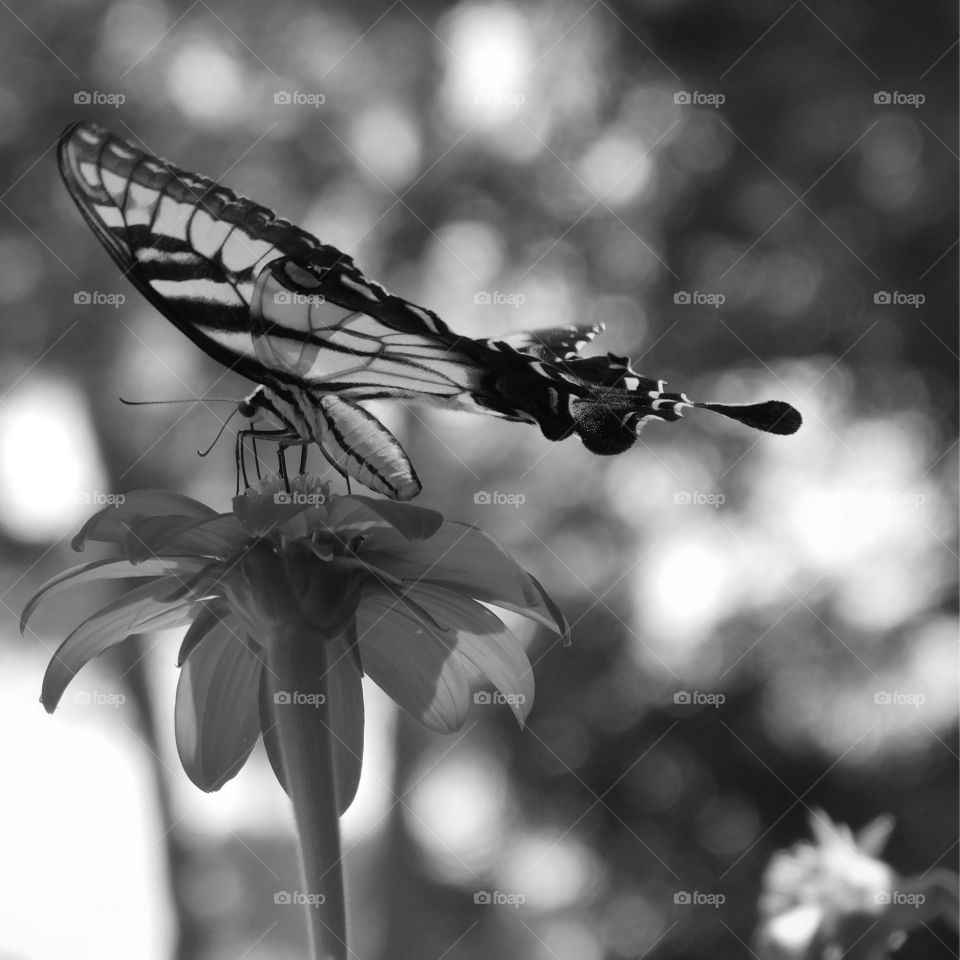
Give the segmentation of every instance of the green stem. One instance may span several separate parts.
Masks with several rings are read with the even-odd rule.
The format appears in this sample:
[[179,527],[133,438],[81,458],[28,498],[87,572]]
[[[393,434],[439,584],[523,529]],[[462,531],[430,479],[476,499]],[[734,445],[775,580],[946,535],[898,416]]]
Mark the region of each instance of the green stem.
[[282,756],[287,789],[293,804],[299,840],[303,870],[305,902],[311,937],[312,957],[316,960],[345,960],[348,956],[340,841],[331,735],[327,725],[317,722],[317,709],[304,694],[323,698],[313,702],[329,703],[327,676],[329,645],[315,628],[304,626],[297,629],[291,628],[275,638],[268,655],[269,682],[274,691],[296,692],[299,696],[290,702],[277,704],[273,710]]

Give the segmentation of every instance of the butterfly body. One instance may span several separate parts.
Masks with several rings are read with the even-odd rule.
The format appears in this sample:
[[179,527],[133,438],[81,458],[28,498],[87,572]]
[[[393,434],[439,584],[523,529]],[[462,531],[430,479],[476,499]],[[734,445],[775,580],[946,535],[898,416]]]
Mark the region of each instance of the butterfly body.
[[597,325],[560,328],[493,339],[476,339],[455,334],[434,312],[393,295],[363,275],[351,258],[265,208],[204,177],[178,169],[91,122],[81,121],[66,129],[58,146],[61,175],[84,218],[125,274],[164,315],[213,358],[260,385],[240,408],[273,425],[273,435],[283,443],[316,443],[337,469],[391,498],[408,499],[419,493],[420,483],[399,442],[359,403],[386,398],[413,400],[535,424],[550,441],[577,434],[592,453],[617,454],[630,447],[646,419],[677,420],[684,406],[702,406],[768,432],[792,433],[800,424],[800,415],[787,404],[771,402],[749,406],[692,403],[682,394],[665,393],[663,382],[642,377],[615,355],[582,358],[578,351],[602,329]]

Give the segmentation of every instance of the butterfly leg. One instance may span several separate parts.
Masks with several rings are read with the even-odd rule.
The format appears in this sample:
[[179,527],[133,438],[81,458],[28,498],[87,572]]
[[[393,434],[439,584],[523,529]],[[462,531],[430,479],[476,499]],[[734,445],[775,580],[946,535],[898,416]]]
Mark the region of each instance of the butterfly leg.
[[242,433],[238,433],[236,438],[235,451],[236,473],[236,495],[240,496],[240,489],[241,475],[243,480],[244,490],[249,486],[246,474],[245,464],[243,454],[243,442]]
[[306,474],[306,469],[308,449],[308,444],[304,442],[301,446],[301,455],[299,467],[299,475],[302,476]]
[[285,489],[288,494],[290,493],[290,485],[285,456],[287,445],[279,442],[277,451],[278,455],[279,472],[284,484]]
[[257,448],[256,437],[255,435],[251,437],[251,441],[254,459],[254,463],[258,481],[262,480],[261,465],[258,451]]
[[284,451],[291,442],[299,439],[296,435],[292,435],[288,430],[259,430],[251,428],[238,431],[237,438],[237,456],[239,464],[239,474],[243,480],[246,489],[250,486],[245,466],[244,445],[246,438],[250,437],[254,453],[257,478],[262,480],[259,458],[256,449],[257,438],[275,441],[278,445],[278,456],[281,476],[289,493],[289,484],[284,455]]

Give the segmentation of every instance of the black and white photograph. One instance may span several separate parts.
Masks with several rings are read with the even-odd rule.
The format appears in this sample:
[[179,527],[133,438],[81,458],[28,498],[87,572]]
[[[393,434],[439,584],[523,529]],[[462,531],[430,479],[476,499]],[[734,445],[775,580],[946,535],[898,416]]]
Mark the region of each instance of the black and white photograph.
[[960,835],[958,7],[855,0],[394,0],[0,0],[0,717],[0,960],[958,960]]

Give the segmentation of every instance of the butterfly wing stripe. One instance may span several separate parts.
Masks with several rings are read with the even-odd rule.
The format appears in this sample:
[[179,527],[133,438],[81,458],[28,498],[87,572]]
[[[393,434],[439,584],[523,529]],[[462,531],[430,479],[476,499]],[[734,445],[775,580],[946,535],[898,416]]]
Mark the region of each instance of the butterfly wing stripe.
[[203,278],[191,278],[180,280],[168,280],[152,279],[151,285],[155,291],[168,300],[185,299],[191,301],[200,301],[219,306],[234,306],[242,310],[246,308],[246,304],[239,294],[235,285]]
[[124,210],[124,218],[128,227],[135,226],[145,226],[149,229],[154,219],[160,196],[157,192],[137,184],[130,180]]
[[338,468],[370,488],[393,498],[404,500],[412,499],[420,492],[421,486],[413,467],[401,445],[387,428],[369,412],[349,401],[333,395],[319,395],[312,398],[316,408],[318,432],[323,450]]

